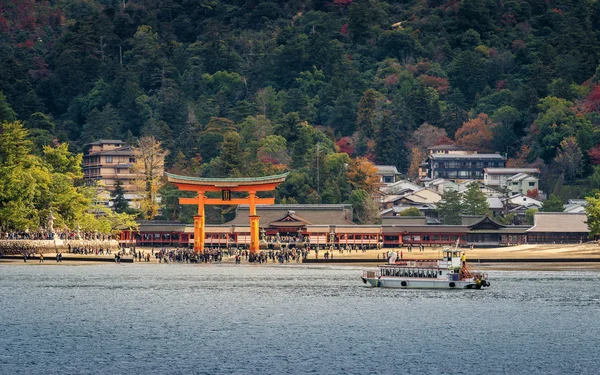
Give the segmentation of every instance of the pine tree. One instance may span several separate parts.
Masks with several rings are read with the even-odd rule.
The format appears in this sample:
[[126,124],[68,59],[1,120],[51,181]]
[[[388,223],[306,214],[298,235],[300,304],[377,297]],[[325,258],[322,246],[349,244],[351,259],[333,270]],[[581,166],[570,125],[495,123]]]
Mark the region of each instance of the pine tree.
[[378,120],[381,103],[384,99],[383,95],[375,90],[369,89],[364,92],[358,104],[357,122],[357,126],[367,138],[374,138],[377,130],[377,120]]
[[12,122],[16,120],[16,114],[9,104],[6,100],[4,95],[1,90],[0,93],[0,124],[4,121]]
[[460,216],[462,207],[461,200],[461,194],[456,191],[452,190],[446,190],[442,195],[442,199],[437,205],[437,209],[440,217],[445,225],[458,225],[462,222]]
[[471,183],[468,188],[464,193],[462,199],[462,213],[468,215],[485,215],[489,210],[489,205],[485,196],[479,187],[478,183]]
[[541,209],[542,212],[563,212],[564,208],[562,200],[556,195],[555,194],[551,194],[549,198],[543,202]]
[[121,180],[117,180],[114,189],[111,193],[111,197],[113,201],[113,208],[115,212],[120,213],[126,212],[129,206],[127,201],[124,196],[125,191],[122,184]]
[[382,119],[376,141],[376,159],[379,164],[396,165],[398,161],[397,154],[398,156],[396,138],[391,119],[388,113],[385,113]]

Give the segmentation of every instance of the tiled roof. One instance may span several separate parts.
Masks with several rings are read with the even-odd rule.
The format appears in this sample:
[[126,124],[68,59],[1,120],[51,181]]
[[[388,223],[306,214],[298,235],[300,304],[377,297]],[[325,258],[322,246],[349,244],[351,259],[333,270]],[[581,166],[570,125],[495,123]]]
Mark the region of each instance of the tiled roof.
[[383,233],[397,233],[406,231],[410,233],[465,233],[468,231],[468,227],[464,225],[399,225],[396,224],[392,225],[383,225],[382,227]]
[[386,173],[400,174],[396,167],[397,166],[389,165],[375,165],[378,171],[377,173],[379,174]]
[[103,155],[107,156],[130,155],[134,155],[133,148],[130,146],[123,146],[125,147],[121,147],[110,150],[95,152],[84,155],[84,159],[87,156],[96,156]]
[[[280,219],[286,215],[291,211],[296,215],[314,225],[320,225],[324,224],[333,225],[345,225],[352,224],[352,205],[332,204],[330,205],[257,205],[257,213],[260,217],[260,222],[262,226]],[[249,221],[249,205],[238,205],[236,212],[236,217],[231,221],[225,224],[232,225],[248,225]]]
[[175,182],[195,184],[211,184],[226,185],[230,184],[243,185],[249,185],[255,183],[283,182],[290,172],[287,172],[282,174],[269,176],[246,178],[204,178],[198,177],[177,175],[169,173],[165,173],[169,182]]
[[541,232],[545,233],[550,232],[581,233],[588,233],[589,229],[586,222],[587,216],[583,213],[563,213],[539,212],[534,214],[534,226],[527,231],[530,232]]
[[450,154],[432,154],[428,156],[433,159],[469,159],[471,160],[486,159],[505,160],[504,156],[497,154],[470,154],[466,155]]
[[439,145],[437,146],[433,146],[428,148],[428,150],[464,150],[460,147],[455,145]]
[[89,145],[94,145],[111,144],[121,144],[125,143],[121,140],[106,140],[102,139],[97,141],[86,144]]
[[488,197],[486,199],[490,209],[500,209],[504,208],[504,205],[501,199],[497,197]]
[[537,168],[484,168],[484,172],[488,174],[501,175],[514,175],[520,173],[540,173],[540,170]]

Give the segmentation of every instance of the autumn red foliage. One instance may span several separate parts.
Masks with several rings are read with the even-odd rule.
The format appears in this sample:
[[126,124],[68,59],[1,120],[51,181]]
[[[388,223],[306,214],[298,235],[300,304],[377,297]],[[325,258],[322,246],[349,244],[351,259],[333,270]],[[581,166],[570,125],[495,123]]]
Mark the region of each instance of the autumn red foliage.
[[497,125],[484,113],[480,113],[477,118],[465,122],[460,129],[458,129],[455,136],[456,144],[467,150],[471,150],[481,152],[487,152],[491,150],[491,143],[493,136],[492,129]]
[[341,153],[346,153],[351,156],[354,154],[355,150],[354,142],[351,137],[341,137],[336,143],[336,144],[339,148]]
[[391,75],[386,76],[384,80],[384,85],[388,87],[393,86],[394,86],[398,83],[399,79],[398,75],[394,74],[389,74]]
[[419,78],[423,85],[434,88],[439,94],[445,94],[448,90],[450,85],[448,79],[427,75],[420,75]]
[[600,111],[600,85],[595,85],[594,87],[593,85],[591,92],[585,97],[584,104],[584,109],[589,112],[594,112]]
[[526,194],[527,196],[528,197],[536,199],[539,195],[539,191],[538,189],[534,189],[532,190],[528,190]]
[[354,0],[334,0],[333,3],[333,5],[340,7],[345,8],[352,4],[352,1]]
[[596,146],[587,151],[587,153],[591,163],[595,165],[600,165],[600,144],[597,144]]

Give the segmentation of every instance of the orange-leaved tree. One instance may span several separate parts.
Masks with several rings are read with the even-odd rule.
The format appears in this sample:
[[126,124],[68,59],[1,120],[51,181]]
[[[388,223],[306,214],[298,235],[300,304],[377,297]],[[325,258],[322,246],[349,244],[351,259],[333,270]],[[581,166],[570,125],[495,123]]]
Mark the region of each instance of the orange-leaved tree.
[[491,151],[491,145],[493,137],[492,129],[497,125],[484,113],[480,113],[477,117],[464,123],[460,129],[458,129],[455,135],[456,144],[467,150],[482,152],[487,152]]
[[377,174],[377,167],[367,159],[362,157],[358,157],[351,160],[346,173],[346,178],[354,190],[362,189],[372,194],[380,187],[380,180]]

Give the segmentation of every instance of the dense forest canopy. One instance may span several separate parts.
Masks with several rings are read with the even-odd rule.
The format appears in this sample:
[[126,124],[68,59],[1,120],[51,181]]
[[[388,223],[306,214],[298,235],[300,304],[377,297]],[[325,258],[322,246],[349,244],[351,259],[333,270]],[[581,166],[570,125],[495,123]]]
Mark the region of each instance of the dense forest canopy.
[[72,151],[80,151],[85,143],[102,138],[132,141],[144,135],[154,135],[168,151],[167,169],[203,176],[243,176],[292,171],[287,183],[278,190],[278,201],[306,203],[351,202],[373,187],[363,173],[369,161],[393,165],[412,175],[427,146],[450,142],[479,151],[508,153],[511,166],[533,165],[542,168],[542,190],[567,195],[583,195],[600,185],[600,70],[600,2],[592,0],[404,0],[261,1],[251,0],[13,0],[0,3],[0,121],[22,120],[38,150],[54,141],[69,142]]

